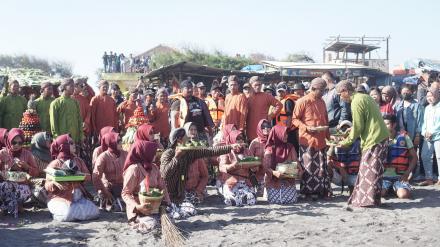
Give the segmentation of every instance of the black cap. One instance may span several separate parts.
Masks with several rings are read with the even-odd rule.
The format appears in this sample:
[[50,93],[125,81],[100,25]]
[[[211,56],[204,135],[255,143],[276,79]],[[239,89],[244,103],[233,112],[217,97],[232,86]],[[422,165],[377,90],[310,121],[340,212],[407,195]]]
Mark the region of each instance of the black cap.
[[198,82],[196,85],[197,88],[206,87],[204,83],[202,82]]
[[193,85],[191,81],[189,80],[185,80],[180,83],[180,87],[181,89],[191,87],[193,87]]
[[301,83],[295,83],[293,86],[293,90],[305,90],[305,86]]
[[218,84],[212,84],[211,91],[218,89],[221,90],[222,87]]

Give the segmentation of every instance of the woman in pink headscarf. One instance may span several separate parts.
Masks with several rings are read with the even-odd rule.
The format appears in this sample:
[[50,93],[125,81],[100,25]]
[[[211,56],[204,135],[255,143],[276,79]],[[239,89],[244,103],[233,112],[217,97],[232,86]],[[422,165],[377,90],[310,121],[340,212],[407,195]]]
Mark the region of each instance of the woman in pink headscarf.
[[161,145],[160,140],[156,140],[154,134],[154,128],[152,125],[148,124],[143,124],[138,127],[134,140],[137,141],[147,141],[154,142],[158,144],[158,149],[162,149],[164,148],[162,144]]
[[[270,132],[272,127],[270,123],[267,119],[263,119],[261,120],[260,120],[257,126],[257,138],[256,138],[250,143],[249,150],[249,155],[251,156],[258,157],[262,160],[263,160],[266,143]],[[256,175],[259,185],[257,193],[260,196],[262,196],[264,191],[264,179],[265,173],[264,169],[259,169]]]
[[123,182],[123,178],[122,173],[125,161],[128,153],[122,149],[121,139],[118,133],[107,133],[102,138],[104,145],[109,148],[99,155],[95,163],[92,177],[93,183],[100,196],[101,206],[110,211],[112,207],[117,211],[123,211],[123,207],[122,203],[121,194]]
[[[99,216],[99,210],[91,200],[92,198],[83,185],[83,182],[57,182],[50,179],[46,179],[45,188],[49,192],[48,196],[49,200],[47,205],[50,212],[51,212],[55,221],[79,221],[95,219]],[[80,172],[86,174],[85,182],[90,181],[91,177],[87,168],[83,160],[74,155],[76,150],[74,140],[67,134],[56,137],[51,146],[51,154],[54,160],[47,167],[64,170],[70,172]]]
[[0,150],[0,180],[8,180],[6,181],[0,182],[0,208],[1,210],[11,214],[15,217],[18,217],[19,208],[31,195],[31,189],[27,182],[18,182],[10,181],[7,177],[9,171],[20,172],[24,172],[28,174],[32,177],[38,176],[38,168],[33,157],[31,152],[22,148],[24,140],[24,133],[21,129],[13,128],[8,133],[6,141],[6,147]]
[[213,142],[214,142],[213,146],[216,146],[225,145],[226,141],[226,137],[228,136],[231,131],[236,130],[237,130],[237,127],[233,124],[226,124],[220,132],[213,138]]
[[[272,128],[267,141],[263,164],[266,172],[266,176],[265,183],[266,181],[267,199],[270,204],[289,204],[297,202],[298,194],[295,185],[295,178],[287,178],[277,170],[276,169],[277,164],[284,163],[297,162],[297,155],[294,146],[287,142],[287,128],[283,126],[277,125]],[[301,174],[301,169],[298,165],[298,174]]]
[[139,191],[147,191],[151,188],[156,188],[164,191],[163,203],[168,205],[170,201],[164,180],[161,177],[159,168],[153,163],[157,148],[158,147],[156,143],[147,141],[136,141],[132,146],[125,162],[123,170],[123,187],[121,195],[127,206],[126,212],[129,223],[142,232],[148,232],[158,225],[158,215],[153,215],[149,206],[140,203],[138,196]]
[[[254,205],[256,202],[256,196],[254,187],[258,185],[255,177],[255,173],[258,168],[254,168],[242,167],[238,162],[239,158],[242,158],[248,155],[248,150],[243,147],[232,150],[229,154],[222,155],[220,158],[220,164],[219,168],[221,173],[222,183],[222,187],[220,190],[224,198],[225,205],[236,206]],[[241,131],[235,130],[230,132],[225,141],[227,145],[236,144],[244,144],[244,136]]]
[[101,153],[107,150],[108,147],[103,142],[102,138],[105,134],[110,133],[116,133],[116,129],[114,127],[110,126],[106,126],[101,129],[100,132],[99,136],[100,146],[96,147],[93,152],[92,159],[92,163],[93,167],[94,167],[96,160]]

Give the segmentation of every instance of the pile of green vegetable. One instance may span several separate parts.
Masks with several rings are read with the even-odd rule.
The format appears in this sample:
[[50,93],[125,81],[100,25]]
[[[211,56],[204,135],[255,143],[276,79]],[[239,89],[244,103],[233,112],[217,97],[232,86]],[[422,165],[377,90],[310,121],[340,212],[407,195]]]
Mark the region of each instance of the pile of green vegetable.
[[157,188],[150,188],[149,191],[145,192],[139,192],[140,195],[148,197],[159,197],[163,196],[163,190],[161,190]]
[[180,147],[192,148],[197,147],[208,147],[208,143],[205,141],[189,141],[184,144],[180,145],[177,146]]
[[241,159],[240,158],[239,162],[256,162],[261,161],[261,158],[259,157],[246,157]]
[[23,182],[27,180],[29,176],[27,173],[23,172],[12,171],[8,171],[7,174],[7,180],[10,181],[19,182]]

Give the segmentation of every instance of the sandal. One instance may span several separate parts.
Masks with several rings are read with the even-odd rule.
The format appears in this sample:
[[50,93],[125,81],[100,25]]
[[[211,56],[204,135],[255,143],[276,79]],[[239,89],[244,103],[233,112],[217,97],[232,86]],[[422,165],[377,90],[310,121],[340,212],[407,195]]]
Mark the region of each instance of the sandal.
[[420,186],[429,186],[434,185],[434,182],[431,180],[426,180],[418,184]]

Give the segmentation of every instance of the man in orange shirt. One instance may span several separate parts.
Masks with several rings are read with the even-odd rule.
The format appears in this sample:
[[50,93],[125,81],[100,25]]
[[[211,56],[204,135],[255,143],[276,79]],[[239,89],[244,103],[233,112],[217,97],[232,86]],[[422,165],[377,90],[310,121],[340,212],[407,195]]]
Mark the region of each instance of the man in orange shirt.
[[[261,88],[262,86],[262,80],[257,76],[252,76],[249,81],[255,93],[249,97],[248,102],[248,110],[247,120],[246,133],[248,140],[252,140],[256,138],[257,134],[256,132],[258,123],[262,119],[266,119],[271,122],[274,117],[279,114],[282,108],[282,104],[273,96],[266,93],[262,92]],[[273,112],[268,113],[271,106],[273,106]]]
[[239,91],[239,86],[238,79],[235,75],[231,75],[228,80],[228,85],[230,93],[226,95],[224,113],[222,119],[222,129],[229,124],[235,125],[240,131],[244,131],[246,124],[246,120],[248,109],[247,99],[245,95]]
[[72,96],[72,98],[76,100],[79,104],[80,110],[80,114],[82,118],[83,124],[83,130],[86,135],[84,136],[88,136],[89,133],[90,135],[90,102],[88,98],[83,95],[83,93],[86,89],[85,87],[84,80],[80,78],[76,78],[74,84],[74,92]]
[[169,119],[169,111],[170,107],[168,99],[168,91],[164,88],[160,88],[157,92],[156,97],[157,101],[156,106],[153,112],[152,120],[151,124],[153,125],[155,134],[159,133],[162,144],[167,144],[168,138],[171,131],[171,127]]
[[309,196],[310,194],[314,200],[319,197],[329,197],[331,192],[330,179],[327,171],[326,152],[326,143],[325,139],[330,137],[328,126],[328,117],[325,103],[322,98],[326,87],[326,82],[320,78],[315,78],[311,83],[311,92],[307,95],[299,99],[296,103],[292,119],[292,124],[299,129],[299,161],[304,171],[301,182],[301,193]]
[[131,116],[133,116],[135,110],[137,106],[136,102],[138,97],[138,90],[135,88],[131,89],[130,90],[129,95],[129,99],[124,101],[117,107],[117,111],[119,115],[121,118],[121,129],[125,129],[125,127],[128,123]]
[[113,98],[107,94],[109,87],[109,83],[104,80],[99,83],[100,94],[93,97],[90,104],[91,108],[91,129],[94,137],[97,138],[101,129],[106,126],[111,126],[118,130],[118,115],[116,109],[116,104]]

